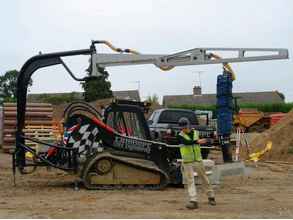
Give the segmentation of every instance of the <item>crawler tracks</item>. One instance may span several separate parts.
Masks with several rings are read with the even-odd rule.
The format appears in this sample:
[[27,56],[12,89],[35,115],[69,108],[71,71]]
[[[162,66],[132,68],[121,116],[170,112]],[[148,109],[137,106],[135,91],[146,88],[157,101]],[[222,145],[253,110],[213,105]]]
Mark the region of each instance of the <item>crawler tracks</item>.
[[81,177],[86,188],[89,189],[95,190],[99,189],[103,190],[124,189],[140,189],[157,190],[166,187],[169,182],[169,178],[167,174],[156,166],[153,162],[148,160],[142,159],[136,159],[123,156],[117,156],[107,152],[103,153],[100,153],[94,156],[84,167]]

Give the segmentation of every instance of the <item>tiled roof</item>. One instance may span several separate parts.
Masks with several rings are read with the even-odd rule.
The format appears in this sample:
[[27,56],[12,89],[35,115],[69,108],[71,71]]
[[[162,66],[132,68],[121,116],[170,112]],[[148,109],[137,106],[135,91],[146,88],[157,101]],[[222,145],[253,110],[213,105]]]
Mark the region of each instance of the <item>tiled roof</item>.
[[[61,96],[69,94],[73,94],[73,97],[77,99],[83,99],[83,93],[81,92],[74,92],[72,93],[48,93],[32,94],[28,94],[28,100],[32,102],[36,102],[41,101],[42,97],[44,97],[45,94],[48,98],[48,96],[52,96],[56,97],[57,96]],[[138,90],[126,90],[124,91],[113,91],[113,94],[115,98],[120,99],[125,99],[129,100],[140,101],[140,97],[139,92]]]
[[[180,105],[188,104],[209,105],[215,105],[216,103],[216,94],[203,94],[201,95],[168,95],[163,97],[163,105],[165,106]],[[281,94],[277,91],[269,91],[267,92],[249,92],[233,93],[233,97],[238,97],[238,102],[239,104],[248,103],[284,103],[284,99],[283,99]]]
[[136,101],[140,101],[140,97],[139,92],[138,90],[127,90],[125,91],[113,91],[113,94],[115,98],[120,99],[126,99]]

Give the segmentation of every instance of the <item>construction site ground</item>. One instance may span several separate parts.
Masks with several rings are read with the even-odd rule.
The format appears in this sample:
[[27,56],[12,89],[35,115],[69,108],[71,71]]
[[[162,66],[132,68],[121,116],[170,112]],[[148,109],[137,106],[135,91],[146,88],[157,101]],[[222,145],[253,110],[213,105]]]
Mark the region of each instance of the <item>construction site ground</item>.
[[287,164],[281,164],[259,163],[257,169],[252,165],[248,165],[252,169],[249,176],[230,176],[223,179],[222,184],[215,189],[217,202],[217,206],[212,207],[207,204],[207,199],[200,186],[199,188],[200,200],[200,210],[188,210],[184,207],[186,200],[186,194],[184,188],[169,188],[159,191],[136,190],[108,191],[89,191],[83,188],[78,191],[74,191],[72,183],[74,179],[61,171],[52,170],[48,171],[44,168],[40,168],[36,173],[24,176],[17,175],[17,187],[13,187],[11,167],[11,155],[0,153],[0,218],[293,218],[293,190],[292,186],[293,178],[293,165]]

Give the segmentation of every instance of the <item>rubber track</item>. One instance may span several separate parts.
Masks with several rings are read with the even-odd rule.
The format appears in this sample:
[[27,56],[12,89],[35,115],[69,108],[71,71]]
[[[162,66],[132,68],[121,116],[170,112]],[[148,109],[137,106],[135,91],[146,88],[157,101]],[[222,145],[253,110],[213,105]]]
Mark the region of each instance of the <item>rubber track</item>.
[[[131,158],[123,157],[116,156],[109,153],[100,153],[92,159],[86,164],[81,178],[86,188],[92,190],[112,190],[133,189],[138,189],[157,190],[165,188],[168,184],[169,182],[169,178],[167,174],[165,172],[158,168],[153,166],[149,166],[145,164],[137,163],[136,163],[132,161],[136,159]],[[136,168],[150,171],[159,172],[161,175],[161,180],[160,184],[155,185],[149,184],[125,184],[121,185],[117,184],[97,185],[90,184],[89,181],[87,174],[89,174],[89,172],[94,163],[103,158],[109,158]]]

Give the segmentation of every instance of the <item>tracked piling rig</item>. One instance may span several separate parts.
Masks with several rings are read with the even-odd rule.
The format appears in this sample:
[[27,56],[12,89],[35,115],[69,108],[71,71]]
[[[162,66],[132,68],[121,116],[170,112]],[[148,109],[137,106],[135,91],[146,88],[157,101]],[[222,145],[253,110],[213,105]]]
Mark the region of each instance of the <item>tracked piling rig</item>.
[[[73,103],[65,110],[64,135],[62,142],[55,144],[49,144],[33,138],[26,137],[23,131],[25,123],[27,88],[33,73],[40,68],[56,65],[62,65],[72,78],[77,81],[85,81],[102,74],[106,67],[113,66],[134,65],[153,64],[162,70],[166,71],[178,66],[210,64],[223,64],[224,68],[232,73],[228,63],[284,59],[288,59],[288,51],[284,49],[260,49],[238,48],[197,48],[169,55],[141,54],[133,50],[116,48],[107,41],[92,41],[89,49],[42,54],[30,58],[23,66],[18,77],[17,88],[17,118],[16,147],[13,157],[13,169],[14,175],[17,167],[21,174],[30,174],[30,167],[49,166],[63,170],[77,176],[88,189],[144,188],[153,189],[161,189],[172,183],[178,183],[178,177],[180,170],[175,158],[168,149],[175,147],[163,143],[152,141],[148,134],[138,136],[132,131],[119,131],[119,127],[113,128],[112,124],[102,120],[98,112],[91,105],[84,103]],[[77,78],[61,58],[79,55],[89,55],[89,76],[82,78]],[[25,144],[25,139],[49,147],[45,152],[38,152]],[[117,53],[97,53],[96,44],[105,44]],[[219,57],[216,52],[236,52],[237,56]],[[133,124],[136,124],[138,130],[143,125],[140,119],[130,115]],[[27,160],[26,155],[27,151],[33,155],[33,160]],[[135,112],[126,103],[123,108],[129,108],[129,112]],[[256,56],[246,56],[252,52],[257,52]],[[112,118],[115,122],[115,114]]]

